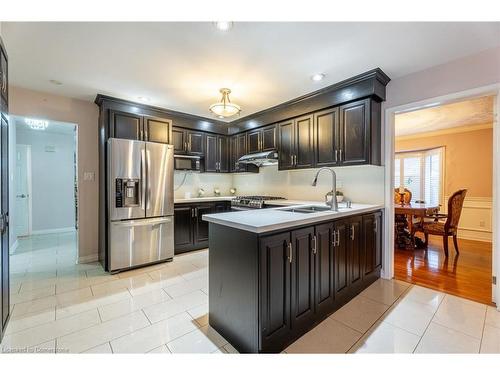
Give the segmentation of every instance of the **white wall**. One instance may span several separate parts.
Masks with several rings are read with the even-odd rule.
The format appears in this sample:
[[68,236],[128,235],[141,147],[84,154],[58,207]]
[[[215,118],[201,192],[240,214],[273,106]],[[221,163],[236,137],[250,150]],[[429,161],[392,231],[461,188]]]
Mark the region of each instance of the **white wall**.
[[[74,163],[75,141],[74,134],[65,134],[23,129],[18,129],[16,143],[31,145],[32,181],[32,229],[33,233],[50,230],[75,227],[74,176]],[[46,152],[46,146],[55,147],[55,152]]]
[[[237,190],[237,194],[263,194],[281,196],[289,199],[310,200],[324,200],[324,195],[331,190],[332,179],[329,173],[323,171],[320,176],[316,187],[312,187],[311,183],[318,169],[309,169],[293,171],[279,171],[277,166],[261,167],[259,174],[233,174],[233,183]],[[352,167],[332,168],[336,171],[338,190],[342,191],[347,199],[361,203],[367,203],[384,204],[384,168],[375,166],[354,166]]]
[[[174,190],[174,198],[184,198],[186,192],[190,192],[192,197],[197,197],[199,188],[203,188],[206,196],[214,196],[214,188],[218,188],[223,196],[228,196],[230,188],[232,187],[233,181],[231,174],[213,173],[203,173],[203,174],[192,172],[175,171],[174,176]],[[185,175],[187,175],[183,185],[180,185]]]
[[9,120],[9,132],[8,136],[9,140],[8,144],[9,150],[9,245],[11,249],[17,246],[16,242],[17,238],[14,228],[15,228],[15,215],[14,215],[16,191],[14,187],[16,166],[16,133],[15,122],[11,117]]

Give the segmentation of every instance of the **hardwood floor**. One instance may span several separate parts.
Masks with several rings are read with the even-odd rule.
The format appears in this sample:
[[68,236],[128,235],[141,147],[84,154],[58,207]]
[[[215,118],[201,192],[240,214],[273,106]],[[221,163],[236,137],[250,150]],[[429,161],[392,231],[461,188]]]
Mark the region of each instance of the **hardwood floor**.
[[456,255],[451,236],[449,242],[449,258],[445,259],[441,237],[430,236],[428,249],[408,250],[395,249],[395,258],[394,270],[396,279],[412,283],[483,303],[491,305],[492,297],[491,293],[492,261],[492,243],[468,240],[458,240],[460,254]]

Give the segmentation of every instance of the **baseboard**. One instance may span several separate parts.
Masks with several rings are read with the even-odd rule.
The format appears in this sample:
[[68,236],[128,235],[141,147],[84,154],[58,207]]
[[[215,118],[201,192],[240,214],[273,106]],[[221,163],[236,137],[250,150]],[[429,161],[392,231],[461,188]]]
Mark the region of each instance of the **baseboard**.
[[488,231],[482,231],[471,229],[469,229],[459,228],[457,237],[460,239],[472,240],[486,242],[492,242],[492,233]]
[[73,227],[66,227],[64,228],[58,228],[42,230],[33,230],[31,233],[31,235],[53,234],[59,233],[74,232],[77,230]]
[[78,257],[78,264],[86,263],[90,263],[98,261],[98,253],[94,254],[83,256]]
[[19,242],[16,238],[16,240],[10,248],[9,250],[9,254],[12,255],[15,251],[19,245]]

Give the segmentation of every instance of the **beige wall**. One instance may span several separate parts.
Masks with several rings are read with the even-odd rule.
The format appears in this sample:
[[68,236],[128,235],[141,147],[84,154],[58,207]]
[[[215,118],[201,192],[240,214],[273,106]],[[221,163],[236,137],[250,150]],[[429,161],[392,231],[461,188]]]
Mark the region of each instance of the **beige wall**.
[[[35,91],[11,86],[10,93],[9,111],[11,115],[35,117],[78,124],[78,157],[79,221],[79,257],[81,261],[95,260],[98,252],[98,108],[94,103]],[[84,172],[94,172],[94,181],[84,181]]]
[[423,135],[419,138],[403,139],[403,140],[396,138],[395,147],[396,152],[433,148],[445,146],[445,168],[444,195],[449,197],[454,191],[464,188],[468,189],[468,197],[492,197],[492,176],[493,128],[473,131],[430,136]]

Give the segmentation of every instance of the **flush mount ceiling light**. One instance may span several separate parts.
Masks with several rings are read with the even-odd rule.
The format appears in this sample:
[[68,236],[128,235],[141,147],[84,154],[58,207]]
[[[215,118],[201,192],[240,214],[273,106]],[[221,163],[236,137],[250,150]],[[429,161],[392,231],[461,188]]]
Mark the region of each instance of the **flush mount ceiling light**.
[[229,94],[231,93],[231,90],[227,88],[220,88],[220,92],[222,95],[220,102],[213,104],[209,107],[209,110],[220,118],[224,118],[233,116],[240,113],[241,107],[236,104],[232,103],[229,98]]
[[233,22],[223,21],[216,21],[218,22],[214,22],[214,23],[217,28],[218,29],[222,31],[227,31],[231,29],[233,25]]
[[31,129],[36,130],[45,130],[48,126],[49,122],[46,120],[34,119],[30,118],[26,118],[25,121],[25,122]]
[[318,74],[315,74],[311,76],[311,80],[315,82],[318,82],[324,79],[325,75],[326,74],[320,73],[316,73]]

